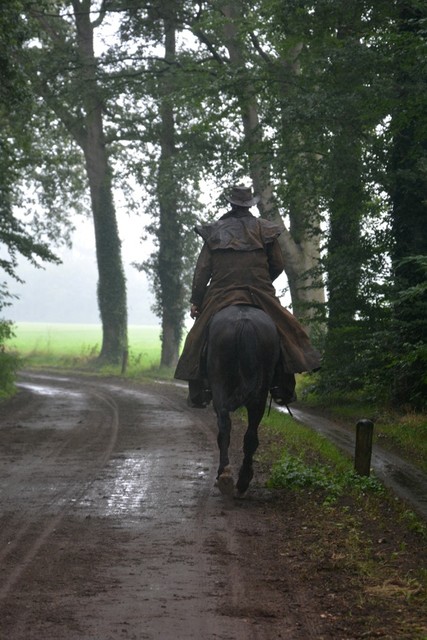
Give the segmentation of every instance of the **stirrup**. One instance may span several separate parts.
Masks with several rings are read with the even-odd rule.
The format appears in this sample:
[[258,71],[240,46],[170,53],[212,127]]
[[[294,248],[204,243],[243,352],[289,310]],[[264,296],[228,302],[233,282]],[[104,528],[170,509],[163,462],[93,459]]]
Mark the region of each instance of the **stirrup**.
[[207,403],[203,400],[198,401],[190,398],[192,397],[188,396],[187,399],[187,406],[191,408],[202,408],[202,409],[207,407]]
[[212,400],[212,392],[208,389],[204,389],[193,398],[192,398],[190,394],[188,395],[187,400],[187,405],[192,408],[206,408]]
[[275,403],[281,405],[286,405],[297,400],[297,397],[295,392],[293,392],[291,396],[287,397],[283,394],[281,392],[280,388],[277,386],[270,388],[270,393]]

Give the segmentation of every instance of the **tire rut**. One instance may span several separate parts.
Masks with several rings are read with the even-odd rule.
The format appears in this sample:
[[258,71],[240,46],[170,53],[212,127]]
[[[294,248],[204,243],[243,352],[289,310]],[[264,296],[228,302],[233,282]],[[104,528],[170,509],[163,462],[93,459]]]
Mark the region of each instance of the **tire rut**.
[[[113,400],[104,394],[96,393],[87,398],[87,402],[92,405],[92,413],[96,412],[99,417],[95,424],[92,416],[89,424],[86,420],[79,420],[64,437],[55,430],[50,430],[40,448],[34,451],[30,462],[25,455],[25,462],[20,466],[15,459],[10,469],[9,481],[3,484],[3,494],[7,495],[13,485],[13,495],[18,496],[22,502],[22,509],[3,519],[0,542],[0,561],[3,567],[0,591],[0,601],[5,599],[21,578],[42,547],[60,524],[66,513],[87,491],[100,469],[110,458],[117,436],[119,421],[117,407]],[[45,408],[42,401],[38,406],[36,415],[32,414],[32,422],[44,419],[36,416],[42,415]],[[76,459],[80,458],[83,452],[86,456],[90,451],[90,461],[84,468]],[[72,474],[60,475],[72,460]],[[3,513],[16,506],[6,502],[3,506]],[[41,493],[35,496],[34,483],[38,484]],[[12,555],[15,561],[8,567],[7,560]],[[17,412],[16,417],[21,418],[26,413],[21,410]],[[49,412],[55,412],[50,400]],[[61,420],[65,415],[61,412],[56,419]],[[96,399],[97,409],[93,408],[93,399]]]
[[[310,602],[310,588],[291,572],[278,581],[275,563],[280,553],[281,536],[272,530],[271,512],[265,509],[270,494],[254,482],[246,498],[238,500],[221,496],[214,485],[218,461],[216,420],[212,411],[190,410],[185,403],[186,390],[169,385],[138,384],[127,381],[31,374],[22,377],[28,389],[45,385],[48,401],[41,403],[38,396],[32,396],[36,413],[21,411],[22,450],[15,448],[13,438],[3,456],[9,473],[20,481],[8,483],[8,494],[2,496],[4,535],[1,540],[0,635],[12,640],[58,640],[117,640],[120,636],[133,640],[278,640],[332,639],[319,630],[319,612]],[[236,418],[232,435],[231,460],[236,471],[241,461],[243,427]],[[68,414],[62,399],[67,396],[77,411]],[[7,430],[17,415],[13,411],[8,415]]]

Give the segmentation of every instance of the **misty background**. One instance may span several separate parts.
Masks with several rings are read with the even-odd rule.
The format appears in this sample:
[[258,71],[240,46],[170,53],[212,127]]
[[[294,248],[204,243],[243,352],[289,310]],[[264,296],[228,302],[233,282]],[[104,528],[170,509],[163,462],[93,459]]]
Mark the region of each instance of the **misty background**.
[[[97,288],[98,274],[97,270],[93,221],[91,217],[87,218],[76,216],[74,220],[76,227],[72,237],[72,248],[52,248],[54,252],[63,262],[59,265],[44,263],[41,268],[37,268],[20,256],[17,274],[24,281],[23,285],[5,275],[1,280],[7,282],[9,291],[19,297],[11,301],[12,305],[3,309],[2,317],[13,322],[100,324],[100,320],[97,301]],[[145,215],[129,216],[124,208],[117,207],[117,220],[122,246],[122,257],[127,283],[128,305],[128,325],[151,325],[160,326],[160,322],[151,309],[154,302],[154,296],[150,290],[146,274],[137,270],[131,263],[139,263],[148,258],[154,249],[153,241],[146,234],[144,227],[149,220]],[[282,304],[291,310],[286,274],[282,274],[274,283]],[[188,331],[193,322],[188,314],[185,320],[185,325]]]
[[[62,260],[62,265],[44,264],[43,268],[36,268],[23,258],[19,260],[18,276],[26,283],[21,284],[6,276],[1,279],[8,283],[10,292],[20,297],[12,301],[12,305],[2,310],[4,318],[17,322],[64,323],[75,323],[96,324],[100,323],[97,301],[97,283],[98,277],[95,253],[95,244],[93,222],[91,218],[76,218],[76,229],[72,238],[72,249],[63,248],[52,249]],[[160,325],[159,320],[151,310],[154,300],[145,274],[137,271],[132,262],[141,262],[148,257],[154,248],[150,240],[141,240],[144,231],[142,218],[133,216],[131,219],[126,213],[117,213],[120,237],[122,241],[122,259],[127,280],[128,302],[128,324],[145,325]]]

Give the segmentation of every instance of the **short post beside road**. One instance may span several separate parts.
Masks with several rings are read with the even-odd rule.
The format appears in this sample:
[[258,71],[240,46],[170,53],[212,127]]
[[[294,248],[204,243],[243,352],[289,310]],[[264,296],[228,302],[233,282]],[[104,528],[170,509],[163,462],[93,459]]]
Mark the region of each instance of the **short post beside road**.
[[123,375],[125,374],[127,369],[129,353],[127,348],[123,352],[122,356],[122,360],[121,375]]
[[370,471],[372,451],[373,429],[374,425],[372,421],[367,419],[362,419],[357,422],[356,429],[356,437],[355,454],[354,467],[357,474],[364,476],[370,476]]

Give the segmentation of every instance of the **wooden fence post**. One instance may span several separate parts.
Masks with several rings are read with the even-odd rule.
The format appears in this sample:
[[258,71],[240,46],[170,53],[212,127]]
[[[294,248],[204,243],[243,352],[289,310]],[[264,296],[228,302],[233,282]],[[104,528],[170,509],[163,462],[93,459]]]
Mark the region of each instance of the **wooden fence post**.
[[373,427],[373,423],[371,420],[364,419],[357,421],[356,430],[356,437],[355,454],[354,467],[357,474],[364,476],[369,476],[370,474],[371,457],[372,453]]
[[128,362],[128,358],[129,354],[128,349],[126,349],[123,351],[122,360],[121,375],[123,375],[126,373]]

